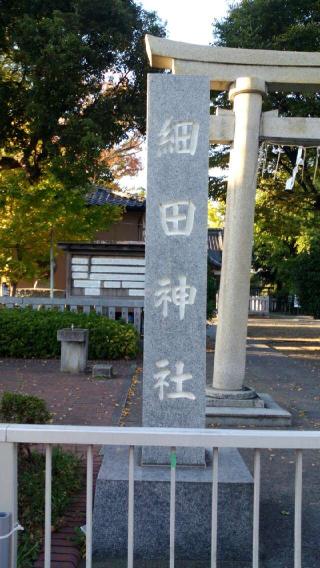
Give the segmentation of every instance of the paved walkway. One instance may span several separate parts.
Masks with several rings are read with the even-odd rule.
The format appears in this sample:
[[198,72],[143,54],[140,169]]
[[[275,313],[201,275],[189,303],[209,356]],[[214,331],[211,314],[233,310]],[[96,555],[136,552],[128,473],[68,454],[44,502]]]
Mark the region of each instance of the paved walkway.
[[[115,379],[102,380],[92,379],[90,373],[71,375],[59,371],[60,362],[56,360],[37,360],[5,359],[0,361],[0,395],[5,391],[17,392],[39,396],[45,400],[49,409],[53,415],[53,423],[62,424],[89,425],[118,425],[136,367],[136,363],[132,361],[112,361],[115,374]],[[80,561],[80,553],[75,543],[75,528],[85,524],[86,514],[86,495],[85,487],[80,494],[75,496],[70,507],[64,517],[64,526],[59,530],[52,534],[51,561],[51,568],[77,568]],[[99,471],[101,460],[98,447],[94,448],[94,483]],[[43,550],[33,568],[43,568],[44,562]],[[64,447],[81,455],[86,451],[78,446]]]
[[58,360],[38,360],[4,359],[0,361],[0,395],[5,391],[9,391],[35,395],[46,400],[49,409],[53,414],[53,423],[61,424],[104,425],[114,425],[118,423],[131,381],[132,375],[136,367],[135,361],[108,361],[113,365],[116,377],[110,380],[92,379],[90,372],[81,374],[70,375],[59,371],[60,364]]
[[[267,345],[258,347],[249,341],[247,368],[247,384],[262,392],[270,393],[278,403],[292,413],[293,419],[292,429],[301,430],[320,430],[320,378],[319,363],[315,367],[314,362],[289,357]],[[270,450],[262,451],[261,473],[262,485],[261,491],[260,540],[262,568],[292,568],[293,561],[294,485],[295,456],[293,451]],[[303,567],[308,568],[319,568],[320,564],[319,530],[320,524],[320,478],[319,474],[320,462],[319,452],[304,451],[303,480],[304,485],[303,496]],[[241,453],[249,469],[253,472],[253,460],[252,451],[243,451]],[[211,380],[213,364],[213,356],[211,352],[208,356],[208,372]]]
[[[247,383],[260,391],[269,393],[294,415],[292,429],[320,430],[320,322],[313,322],[310,318],[286,319],[250,319],[248,335]],[[60,374],[57,361],[5,361],[0,364],[0,393],[4,390],[16,390],[42,396],[55,414],[54,419],[55,423],[84,424],[118,424],[132,376],[134,376],[128,399],[121,418],[123,424],[136,425],[141,423],[141,372],[134,373],[134,362],[114,363],[119,378],[104,382],[94,381],[88,375],[70,376]],[[261,530],[261,568],[293,568],[294,475],[294,455],[291,451],[263,451],[262,462]],[[304,465],[303,568],[320,568],[319,530],[320,524],[320,461],[319,452],[305,452]],[[208,382],[212,381],[213,343],[209,341],[208,364]],[[252,471],[252,452],[241,451],[248,466]]]
[[[278,403],[290,411],[294,417],[291,429],[302,430],[320,430],[320,350],[320,322],[315,322],[309,318],[287,319],[253,319],[249,322],[246,379],[246,383],[259,391],[271,394]],[[262,474],[261,503],[260,568],[293,568],[294,481],[294,452],[271,450],[262,452],[261,470]],[[303,476],[304,480],[303,503],[303,568],[320,568],[319,528],[320,524],[320,452],[306,452],[304,454]],[[141,395],[142,383],[141,374],[137,378],[134,393],[127,405],[130,411],[126,425],[141,424]],[[210,341],[207,357],[207,382],[212,383],[214,349],[214,342]],[[253,452],[241,450],[241,453],[249,469],[253,472]],[[194,566],[201,568],[207,568],[206,563],[192,564],[183,564],[183,568]]]
[[[269,393],[282,406],[293,414],[292,430],[320,430],[320,322],[308,318],[297,318],[257,319],[253,318],[249,320],[246,377],[246,384],[259,392]],[[291,451],[275,451],[271,450],[262,452],[261,471],[261,495],[260,534],[261,568],[293,568],[294,482],[295,454]],[[320,459],[319,452],[309,452],[305,451],[303,463],[303,568],[319,568],[320,562],[319,529],[320,525]],[[210,385],[212,381],[214,350],[208,353],[207,364],[207,380]],[[252,473],[253,467],[252,451],[242,451],[240,452]]]

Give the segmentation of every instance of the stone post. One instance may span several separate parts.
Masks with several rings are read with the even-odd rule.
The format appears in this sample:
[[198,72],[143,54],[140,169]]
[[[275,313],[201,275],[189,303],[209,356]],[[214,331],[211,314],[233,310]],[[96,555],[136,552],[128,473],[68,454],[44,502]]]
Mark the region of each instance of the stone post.
[[265,83],[262,79],[253,77],[238,78],[228,94],[234,104],[235,123],[234,142],[230,160],[230,167],[227,196],[227,206],[224,239],[222,270],[219,297],[219,312],[214,367],[213,388],[207,389],[207,395],[212,396],[219,395],[218,391],[242,391],[245,372],[246,354],[246,344],[250,282],[250,273],[252,250],[257,168],[262,98],[265,91]]
[[[148,163],[146,237],[146,252],[144,348],[143,409],[143,425],[151,427],[181,427],[200,428],[205,426],[205,355],[207,244],[207,199],[209,132],[209,79],[201,77],[188,77],[151,74],[148,78]],[[178,463],[191,464],[204,464],[204,451],[200,449],[178,449],[177,456]],[[168,463],[169,451],[157,448],[143,450],[143,463]]]
[[61,342],[61,363],[60,368],[61,372],[78,373],[85,372],[87,366],[88,354],[88,343],[89,333],[88,329],[80,329],[66,328],[57,331],[57,340]]

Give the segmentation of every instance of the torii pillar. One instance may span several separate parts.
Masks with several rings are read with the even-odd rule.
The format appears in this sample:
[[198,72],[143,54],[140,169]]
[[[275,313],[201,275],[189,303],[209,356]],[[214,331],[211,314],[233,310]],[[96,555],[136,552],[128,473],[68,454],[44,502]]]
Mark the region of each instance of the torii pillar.
[[224,392],[242,391],[245,372],[247,327],[250,286],[250,277],[256,186],[259,135],[263,94],[265,93],[265,82],[258,78],[247,77],[237,79],[234,87],[229,90],[229,97],[233,104],[235,123],[233,147],[231,152],[227,198],[227,204],[224,237],[224,248],[219,297],[219,321],[217,331],[213,385],[208,394],[215,389]]
[[221,282],[219,297],[219,316],[217,332],[213,382],[212,387],[207,389],[207,395],[214,398],[243,399],[256,397],[254,391],[244,388],[246,355],[246,346],[254,215],[259,142],[263,140],[278,144],[319,144],[320,120],[313,118],[279,118],[276,111],[262,113],[262,98],[267,91],[287,91],[320,90],[320,54],[316,53],[257,50],[200,46],[177,42],[146,35],[147,52],[151,66],[170,70],[175,74],[197,76],[206,76],[210,78],[210,88],[217,91],[228,90],[230,99],[233,103],[233,111],[218,109],[216,116],[210,116],[210,142],[216,144],[231,144],[232,148],[230,160]]

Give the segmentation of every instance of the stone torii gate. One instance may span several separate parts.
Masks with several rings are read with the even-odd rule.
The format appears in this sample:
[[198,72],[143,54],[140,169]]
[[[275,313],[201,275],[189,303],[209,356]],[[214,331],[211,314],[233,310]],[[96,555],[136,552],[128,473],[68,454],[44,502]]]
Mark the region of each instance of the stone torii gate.
[[[306,86],[314,90],[320,86],[320,54],[241,50],[195,46],[147,36],[147,48],[151,66],[173,70],[175,77],[152,72],[148,78],[148,180],[146,240],[144,347],[142,413],[143,427],[173,427],[197,429],[204,427],[206,407],[205,390],[205,348],[208,143],[232,143],[231,153],[214,378],[209,393],[216,406],[253,406],[255,401],[238,399],[254,398],[257,394],[243,387],[245,371],[246,341],[258,149],[261,140],[302,145],[320,144],[320,119],[279,118],[276,112],[262,113],[262,98],[268,89],[299,90]],[[173,448],[144,446],[140,452],[130,453],[130,471],[134,473],[135,512],[133,520],[135,539],[131,544],[137,558],[150,559],[166,558],[170,547],[170,566],[175,558],[197,560],[216,555],[216,545],[211,538],[211,507],[212,471],[210,465],[216,462],[212,451],[197,447]],[[251,477],[239,453],[233,447],[219,450],[219,500],[223,513],[219,518],[220,561],[250,562],[252,494]],[[122,557],[127,547],[127,523],[125,507],[129,484],[126,448],[106,448],[96,487],[93,532],[93,550],[96,557]],[[219,110],[215,116],[210,116],[209,89],[228,90],[234,111]],[[171,492],[173,475],[178,464],[176,493]],[[172,530],[170,540],[168,528],[169,510]],[[176,504],[170,508],[170,495]]]
[[306,145],[320,145],[320,118],[280,118],[277,111],[262,112],[262,97],[269,91],[314,91],[320,88],[320,53],[314,53],[259,50],[198,46],[146,35],[146,44],[150,65],[155,68],[168,69],[175,75],[194,76],[194,82],[199,77],[207,77],[210,81],[210,89],[216,91],[229,90],[229,98],[233,103],[233,111],[218,109],[215,116],[210,116],[210,143],[215,144],[232,144],[228,184],[222,272],[219,299],[219,319],[217,333],[214,372],[212,388],[207,389],[207,395],[214,398],[251,398],[257,395],[244,387],[246,352],[246,343],[254,215],[259,142],[266,140],[275,144]]

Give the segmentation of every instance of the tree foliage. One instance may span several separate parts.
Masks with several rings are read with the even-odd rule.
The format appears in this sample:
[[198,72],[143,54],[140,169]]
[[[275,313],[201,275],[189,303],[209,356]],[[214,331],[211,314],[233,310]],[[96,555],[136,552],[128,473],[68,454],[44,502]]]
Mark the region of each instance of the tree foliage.
[[108,167],[116,184],[119,180],[125,176],[134,177],[142,168],[141,154],[143,139],[136,131],[121,143],[109,149],[103,150],[100,155],[100,161]]
[[108,229],[111,222],[119,219],[120,211],[107,206],[86,208],[85,198],[91,183],[109,184],[122,175],[131,174],[139,169],[139,162],[135,153],[145,128],[146,76],[148,69],[144,43],[145,32],[164,36],[164,27],[155,13],[146,11],[133,0],[0,0],[0,274],[5,275],[14,284],[22,278],[41,278],[48,272],[50,242],[61,240],[90,240],[99,229]]
[[274,287],[277,292],[284,294],[296,292],[295,285],[295,276],[294,265],[300,254],[310,250],[311,242],[320,231],[320,215],[315,211],[312,196],[306,196],[301,186],[297,185],[294,192],[284,192],[285,178],[283,171],[276,178],[270,177],[261,179],[258,188],[256,206],[254,236],[254,253],[253,264],[263,281]]
[[311,241],[309,249],[302,252],[298,257],[294,267],[294,276],[297,290],[302,308],[305,312],[313,316],[318,319],[320,318],[320,259],[320,238],[319,233]]
[[51,175],[31,185],[24,170],[0,172],[0,273],[7,278],[14,289],[18,281],[25,278],[32,279],[47,278],[49,269],[49,256],[51,241],[55,245],[58,241],[75,240],[87,241],[93,238],[98,228],[107,229],[111,223],[120,219],[122,211],[120,207],[104,206],[86,206],[85,197],[85,192],[81,189],[69,191]]
[[146,75],[147,65],[143,38],[146,32],[164,36],[164,29],[156,14],[147,12],[132,0],[1,0],[0,20],[0,146],[2,153],[0,164],[2,168],[23,168],[31,182],[37,181],[46,169],[63,183],[73,186],[75,182],[101,177],[108,178],[109,168],[99,158],[101,151],[123,141],[130,129],[145,130]]
[[[320,175],[314,176],[316,157],[315,149],[308,149],[304,170],[300,169],[293,192],[284,192],[286,180],[291,176],[296,160],[297,148],[284,146],[276,173],[276,164],[278,157],[274,147],[268,147],[267,168],[263,176],[258,176],[258,186],[255,227],[254,263],[267,284],[273,284],[276,290],[295,293],[297,289],[294,266],[300,255],[309,250],[311,241],[319,230],[320,222]],[[214,22],[214,44],[220,46],[256,49],[268,49],[302,51],[320,51],[320,2],[312,0],[242,0],[239,4],[233,5],[224,19]],[[320,93],[287,93],[279,92],[269,93],[264,102],[263,110],[278,109],[280,116],[320,116]],[[222,167],[222,172],[227,173],[228,157],[228,147],[214,148],[210,166]],[[225,200],[226,178],[219,177],[210,179],[210,194],[216,199]],[[221,105],[229,107],[225,93],[218,93],[213,100],[213,105]]]
[[223,203],[217,201],[213,201],[209,199],[208,202],[208,228],[222,228],[224,219],[225,211],[225,207]]

